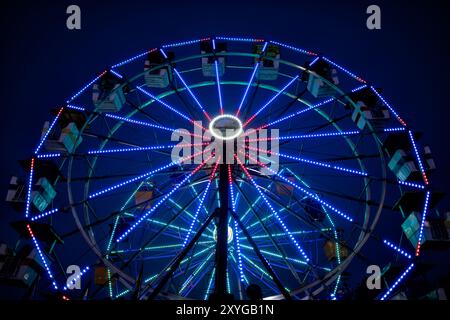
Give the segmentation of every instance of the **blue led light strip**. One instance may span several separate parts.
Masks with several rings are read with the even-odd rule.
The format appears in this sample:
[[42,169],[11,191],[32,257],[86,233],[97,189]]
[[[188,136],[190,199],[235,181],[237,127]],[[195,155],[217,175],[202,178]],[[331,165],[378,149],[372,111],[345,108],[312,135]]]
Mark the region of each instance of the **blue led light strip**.
[[320,57],[316,57],[310,64],[309,62],[309,67],[310,67],[318,61]]
[[419,237],[416,250],[416,256],[419,256],[423,237],[423,233],[424,225],[425,223],[428,210],[430,195],[430,191],[427,191],[426,193],[424,206],[422,215],[421,224],[420,228]]
[[[89,266],[87,266],[82,270],[81,270],[79,274],[73,279],[70,282],[71,285],[75,285],[76,282],[80,279],[81,279],[82,276],[87,273],[88,270],[89,272]],[[64,291],[68,289],[67,286],[64,286],[63,289]]]
[[241,42],[262,42],[265,40],[261,39],[250,38],[238,37],[229,37],[219,36],[215,38],[218,40],[234,41]]
[[36,216],[33,216],[31,219],[31,221],[35,221],[51,215],[54,213],[58,212],[60,210],[57,208],[52,210],[51,210],[43,213]]
[[197,167],[179,183],[169,192],[161,199],[149,210],[144,214],[129,228],[121,235],[117,238],[116,242],[119,242],[123,240],[132,231],[140,224],[161,205],[174,193],[183,185],[197,172],[213,157],[211,155],[210,157]]
[[279,153],[269,150],[265,150],[249,146],[245,146],[247,149],[260,152],[267,154],[270,154],[297,161],[305,163],[312,165],[326,168],[330,169],[344,172],[352,174],[364,176],[368,176],[369,175],[365,172],[360,171],[330,164],[312,160],[307,159],[293,156],[285,154]]
[[401,254],[407,258],[410,259],[413,257],[405,251],[394,245],[394,244],[387,240],[383,240],[384,245],[385,244],[392,249],[397,252]]
[[32,157],[30,167],[30,171],[28,179],[27,195],[25,209],[25,217],[27,218],[29,216],[31,200],[32,190],[33,181],[34,169],[34,165],[35,159],[33,158]]
[[98,196],[124,186],[131,183],[148,177],[156,173],[169,168],[173,166],[177,165],[198,155],[202,154],[206,151],[201,151],[190,156],[182,158],[181,159],[174,162],[171,162],[163,166],[156,169],[150,171],[138,176],[115,185],[111,186],[94,193],[89,195],[88,198],[91,199]]
[[386,128],[385,127],[384,132],[395,132],[404,131],[407,129],[404,127],[398,127],[394,128]]
[[211,273],[210,279],[209,280],[207,289],[205,293],[204,300],[208,300],[210,292],[211,292],[211,290],[214,278],[215,272],[215,268],[214,268]]
[[365,85],[360,86],[351,90],[352,93],[359,91],[367,87],[366,83]]
[[143,87],[137,87],[137,89],[152,99],[156,101],[162,105],[178,115],[183,118],[189,121],[190,122],[192,122],[192,120],[186,115],[176,109],[163,101],[142,88]]
[[77,92],[68,100],[67,99],[66,103],[70,103],[72,101],[80,95],[88,88],[92,85],[105,74],[106,74],[106,71],[103,71],[101,74],[96,77],[91,81],[83,87]]
[[260,128],[264,128],[281,122],[299,115],[304,113],[315,109],[319,107],[327,104],[334,101],[336,99],[332,98],[329,98],[310,107],[303,109],[291,114],[285,116],[279,119],[273,121],[265,125],[260,127]]
[[246,126],[258,115],[271,103],[280,95],[290,86],[300,77],[298,75],[293,78],[279,91],[252,115],[243,125],[244,128]]
[[[214,255],[214,251],[210,253],[206,258],[186,280],[183,284],[180,290],[180,294],[184,291],[189,284],[197,275],[206,265]],[[189,289],[192,290],[193,288],[193,287]]]
[[150,127],[160,129],[168,131],[175,131],[176,129],[163,126],[150,123],[142,121],[136,120],[129,118],[124,117],[111,114],[105,114],[105,116],[110,118],[118,120],[135,124]]
[[412,269],[414,267],[414,263],[411,263],[411,264],[402,274],[395,282],[386,292],[380,299],[381,300],[385,300],[400,283],[405,277]]
[[39,159],[44,158],[54,158],[59,157],[62,155],[59,153],[51,153],[47,154],[39,154],[35,157]]
[[415,188],[421,189],[425,189],[425,187],[426,186],[415,183],[408,182],[399,180],[398,183],[401,185],[403,185]]
[[115,75],[121,79],[123,79],[123,76],[116,71],[112,69],[111,68],[110,72]]
[[61,107],[59,111],[45,133],[40,142],[35,150],[35,154],[38,154],[42,146],[46,140],[48,136],[57,122],[61,114],[64,109],[64,107]]
[[[205,110],[203,106],[187,84],[181,75],[175,67],[173,67],[173,69],[175,73],[182,83],[190,95],[199,107],[208,120],[211,121],[211,118],[207,111]],[[160,51],[167,60],[168,57],[163,49],[160,49]]]
[[301,254],[308,263],[310,260],[303,249],[297,241],[289,230],[287,226],[281,218],[277,211],[275,210],[268,200],[264,194],[260,189],[260,186],[255,182],[253,178],[242,163],[235,153],[235,155],[234,156],[243,171],[254,186],[264,201],[267,206],[276,218],[290,239]]
[[[240,103],[237,111],[236,111],[235,115],[238,116],[246,98],[250,88],[252,84],[257,71],[260,65],[260,64],[258,60],[255,64],[254,68],[249,81],[246,88],[243,96]],[[264,53],[268,44],[266,41],[262,49],[261,55]]]
[[325,57],[323,57],[324,60],[336,67],[350,76],[356,80],[363,83],[366,83],[366,81],[361,78],[357,76],[356,75],[345,68],[339,65]]
[[212,181],[213,181],[215,175],[220,161],[220,156],[217,162],[218,163],[216,163],[212,172],[206,188],[203,192],[203,194],[198,205],[193,218],[191,222],[190,226],[183,242],[183,247],[185,247],[188,241],[193,229],[195,222],[196,222],[201,209],[210,189]]
[[376,94],[395,116],[403,126],[407,126],[403,119],[401,118],[393,108],[381,95],[373,86],[370,86],[371,90]]
[[289,49],[295,51],[310,55],[315,56],[317,56],[317,54],[313,52],[302,49],[289,45],[280,42],[274,41],[270,41],[270,43],[284,47]]
[[209,40],[209,38],[205,38],[203,39],[196,39],[188,41],[179,42],[165,45],[162,46],[162,48],[166,48],[177,47],[194,44],[203,41]]
[[70,109],[78,110],[79,111],[83,111],[83,113],[86,109],[83,107],[77,106],[70,104],[69,103],[66,107]]
[[362,133],[359,131],[344,131],[342,132],[321,133],[315,134],[296,135],[288,136],[280,136],[276,138],[261,138],[251,139],[247,140],[250,142],[257,141],[266,141],[277,140],[306,139],[315,138],[334,137],[339,136],[356,135]]
[[189,93],[193,99],[199,107],[208,120],[211,121],[212,119],[208,113],[195,95],[185,81],[181,75],[175,67],[174,70],[174,71],[177,76],[183,84],[186,89]]
[[423,177],[423,179],[426,185],[428,185],[428,179],[424,169],[424,167],[415,141],[411,130],[408,131],[408,132],[410,140],[412,144],[415,154],[417,161]]
[[[219,71],[218,67],[219,68],[217,59],[214,60],[215,67],[216,81],[218,93],[219,102],[220,114],[224,115],[222,96],[220,82]],[[214,52],[216,50],[216,46],[214,38],[212,41],[213,48]]]
[[[306,265],[308,264],[304,261],[293,258],[287,257],[283,257],[283,255],[270,251],[262,249],[261,248],[260,252],[266,254],[266,255],[281,259],[285,259],[301,265]],[[254,251],[253,247],[246,245],[242,245],[242,248],[246,249],[250,251]],[[319,267],[320,268],[327,271],[329,271],[331,270],[327,268],[323,268]]]
[[153,50],[143,52],[143,53],[136,55],[130,58],[123,61],[112,66],[112,68],[116,68],[122,66],[142,57],[146,55],[150,52],[156,49],[151,49]]
[[[321,199],[320,198],[320,197],[313,193],[308,191],[300,186],[279,173],[275,171],[269,167],[261,163],[261,162],[254,158],[249,155],[246,155],[246,157],[257,163],[262,167],[266,168],[268,170],[281,179],[294,187],[309,197],[315,200],[321,204],[328,208],[342,217],[351,222],[353,222],[353,219],[348,215],[331,205]],[[246,154],[244,152],[240,151],[238,151],[242,154]]]
[[218,67],[218,63],[216,59],[214,62],[215,63],[215,67],[216,79],[218,93],[220,112],[220,114],[224,114],[222,96],[220,82]]
[[46,270],[48,275],[52,282],[52,284],[55,290],[58,290],[58,287],[55,280],[50,268],[44,256],[42,251],[34,234],[29,224],[27,224],[27,228],[34,244],[38,252]]
[[121,148],[115,149],[93,150],[88,151],[88,154],[91,155],[105,154],[112,153],[135,152],[138,151],[148,151],[157,150],[170,149],[176,147],[176,146],[181,147],[188,147],[203,146],[209,144],[207,143],[198,143],[196,144],[179,144],[163,145],[147,146],[143,147]]
[[[238,266],[240,278],[240,283],[245,283],[245,276],[244,276],[242,260],[241,253],[241,249],[239,235],[238,224],[236,220],[234,220],[235,245],[238,259]],[[230,194],[232,206],[232,210],[236,213],[235,200],[233,184],[233,180],[231,170],[231,165],[228,165],[228,178],[229,182]]]
[[[163,130],[171,132],[179,131],[179,129],[176,129],[164,126],[154,124],[142,121],[124,117],[111,114],[105,114],[105,116],[114,119],[125,122],[134,124]],[[189,134],[190,136],[195,137],[203,138],[203,136],[198,134],[190,133]]]

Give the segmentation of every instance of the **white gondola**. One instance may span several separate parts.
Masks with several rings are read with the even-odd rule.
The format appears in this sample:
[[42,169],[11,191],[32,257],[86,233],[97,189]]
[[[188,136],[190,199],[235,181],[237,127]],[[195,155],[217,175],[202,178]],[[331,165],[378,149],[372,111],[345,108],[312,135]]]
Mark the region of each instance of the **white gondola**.
[[47,178],[43,177],[38,180],[33,189],[32,194],[32,202],[37,209],[42,212],[49,206],[56,196],[56,192],[52,184],[48,180]]
[[411,154],[404,151],[400,149],[395,152],[388,164],[388,166],[392,172],[396,175],[398,179],[402,181],[406,181],[414,172],[418,172],[419,170],[418,166],[417,166],[414,158]]
[[145,81],[147,86],[153,88],[166,88],[169,84],[172,79],[172,69],[170,65],[169,65],[155,69],[154,68],[162,65],[165,61],[165,59],[161,52],[157,50],[149,53],[145,62],[144,67],[144,71],[146,71],[144,75]]
[[[261,80],[276,80],[278,77],[279,68],[280,64],[280,49],[278,46],[269,44],[267,47],[261,58],[255,58],[255,63],[259,63],[258,71],[257,72],[256,77]],[[254,53],[261,55],[264,46],[262,44],[258,44],[254,46]]]
[[[64,128],[59,132],[59,130],[55,128],[47,135],[44,145],[45,150],[52,152],[72,153],[78,145],[82,142],[82,138],[76,124],[72,122],[70,123]],[[42,132],[41,140],[45,136],[49,128],[49,122],[45,122]]]
[[92,99],[97,111],[100,112],[116,112],[121,110],[126,100],[124,91],[122,86],[123,80],[119,77],[107,71],[93,86],[93,90]]
[[201,54],[211,54],[215,53],[216,57],[212,56],[214,55],[203,57],[201,58],[202,68],[202,72],[205,77],[216,77],[216,69],[215,62],[217,59],[217,64],[219,77],[222,77],[225,72],[226,63],[226,59],[222,54],[226,52],[226,43],[220,42],[216,43],[216,50],[213,49],[212,43],[208,40],[209,41],[202,41],[200,44],[200,48]]
[[390,119],[390,114],[387,108],[380,106],[376,108],[371,108],[365,105],[363,101],[358,101],[352,115],[352,119],[359,129],[363,130],[369,122],[374,129],[378,129],[383,128],[385,123]]
[[[400,149],[394,153],[389,162],[388,166],[392,172],[396,175],[398,179],[402,181],[411,180],[417,180],[422,178],[422,173],[414,155],[413,155],[412,151],[407,151]],[[424,169],[427,172],[434,170],[436,166],[429,146],[425,146],[424,149],[423,161]]]
[[[438,248],[436,247],[445,248],[450,247],[450,232],[449,219],[447,216],[447,220],[437,219],[427,219],[424,223],[422,234],[421,245],[422,248]],[[402,228],[407,238],[416,249],[417,249],[420,235],[422,214],[418,212],[412,212],[402,224]]]
[[309,73],[308,80],[307,89],[314,97],[319,98],[330,96],[332,96],[335,94],[335,90],[322,79],[325,79],[335,85],[339,85],[339,80],[336,69],[322,59],[320,59],[309,69],[313,72]]

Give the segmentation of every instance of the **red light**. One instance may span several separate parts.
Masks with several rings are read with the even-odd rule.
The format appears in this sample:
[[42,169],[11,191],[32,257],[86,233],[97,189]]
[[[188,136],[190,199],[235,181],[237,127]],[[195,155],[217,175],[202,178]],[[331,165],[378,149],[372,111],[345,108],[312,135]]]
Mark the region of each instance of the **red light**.
[[220,162],[221,157],[219,157],[211,174],[209,181],[211,182],[214,178],[216,172],[219,164]]
[[205,111],[203,112],[209,121],[211,121],[212,120],[209,114]]
[[244,127],[250,123],[256,116],[257,115],[254,115],[248,119],[243,125],[243,127]]
[[31,228],[29,224],[27,224],[27,228],[32,238],[34,238],[34,235]]

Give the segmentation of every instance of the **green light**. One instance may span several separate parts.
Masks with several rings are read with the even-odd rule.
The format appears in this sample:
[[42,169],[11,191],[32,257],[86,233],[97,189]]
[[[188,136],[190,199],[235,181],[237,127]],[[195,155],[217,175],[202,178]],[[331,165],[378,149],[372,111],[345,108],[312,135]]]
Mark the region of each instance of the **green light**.
[[209,256],[204,260],[202,264],[198,267],[197,268],[189,278],[185,281],[180,290],[180,293],[184,291],[191,281],[205,266],[209,261],[213,255],[214,253],[215,252],[211,252]]

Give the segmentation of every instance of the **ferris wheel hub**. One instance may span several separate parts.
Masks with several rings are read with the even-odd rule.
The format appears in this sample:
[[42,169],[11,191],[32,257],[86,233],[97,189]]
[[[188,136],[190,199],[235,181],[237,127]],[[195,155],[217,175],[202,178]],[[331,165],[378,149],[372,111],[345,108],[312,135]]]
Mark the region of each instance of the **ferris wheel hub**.
[[209,125],[209,130],[212,135],[216,138],[222,140],[232,140],[240,136],[243,131],[243,125],[240,119],[235,116],[227,114],[222,114],[212,119]]

